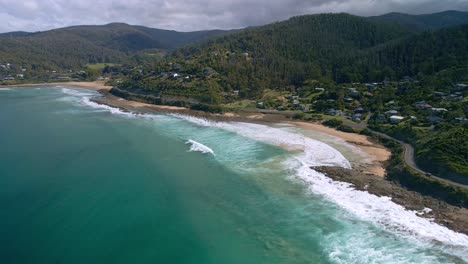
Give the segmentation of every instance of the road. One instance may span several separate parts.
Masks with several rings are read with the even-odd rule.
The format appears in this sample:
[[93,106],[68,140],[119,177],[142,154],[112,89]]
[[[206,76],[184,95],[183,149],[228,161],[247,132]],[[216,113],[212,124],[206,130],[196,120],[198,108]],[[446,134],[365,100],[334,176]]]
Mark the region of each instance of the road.
[[360,123],[356,123],[349,120],[344,120],[344,124],[351,127],[359,129],[367,129],[373,133],[385,138],[393,140],[399,143],[403,146],[404,150],[403,156],[405,164],[412,169],[417,172],[424,176],[430,175],[430,178],[435,179],[442,182],[447,184],[465,189],[468,189],[468,185],[466,185],[433,175],[425,171],[418,167],[415,161],[414,154],[415,152],[413,147],[409,144],[382,133],[373,130],[368,128],[367,124],[372,114],[369,114],[365,120]]

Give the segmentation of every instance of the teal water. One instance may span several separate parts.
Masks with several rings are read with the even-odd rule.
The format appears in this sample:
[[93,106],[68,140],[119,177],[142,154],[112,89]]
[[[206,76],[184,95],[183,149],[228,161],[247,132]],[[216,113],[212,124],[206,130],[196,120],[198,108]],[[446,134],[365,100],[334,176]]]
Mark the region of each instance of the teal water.
[[[270,128],[246,124],[213,124],[178,116],[153,114],[141,115],[126,114],[114,109],[94,105],[87,99],[99,96],[96,92],[62,87],[43,87],[0,90],[0,263],[466,263],[468,259],[468,238],[418,218],[412,213],[404,211],[384,200],[351,190],[345,185],[335,183],[313,172],[306,172],[298,165],[301,147],[283,148],[289,139],[283,135],[293,127]],[[326,156],[330,149],[311,141],[310,161],[346,164],[340,155]],[[188,139],[203,144],[204,149],[187,143]]]

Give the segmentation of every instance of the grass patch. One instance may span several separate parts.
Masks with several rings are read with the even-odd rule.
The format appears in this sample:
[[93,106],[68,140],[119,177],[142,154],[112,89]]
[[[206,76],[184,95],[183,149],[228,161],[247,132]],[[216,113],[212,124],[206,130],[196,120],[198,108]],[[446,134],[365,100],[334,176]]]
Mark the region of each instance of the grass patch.
[[120,64],[108,63],[98,63],[94,64],[88,64],[85,66],[92,70],[101,70],[105,68],[107,66],[111,67],[113,66],[117,66]]

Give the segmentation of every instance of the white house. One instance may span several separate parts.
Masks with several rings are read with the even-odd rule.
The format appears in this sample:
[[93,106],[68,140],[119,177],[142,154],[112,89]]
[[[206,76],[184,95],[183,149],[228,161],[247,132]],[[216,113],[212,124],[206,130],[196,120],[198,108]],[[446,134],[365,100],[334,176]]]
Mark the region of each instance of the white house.
[[390,121],[393,123],[398,123],[404,119],[404,117],[395,115],[391,115],[393,116],[390,116]]

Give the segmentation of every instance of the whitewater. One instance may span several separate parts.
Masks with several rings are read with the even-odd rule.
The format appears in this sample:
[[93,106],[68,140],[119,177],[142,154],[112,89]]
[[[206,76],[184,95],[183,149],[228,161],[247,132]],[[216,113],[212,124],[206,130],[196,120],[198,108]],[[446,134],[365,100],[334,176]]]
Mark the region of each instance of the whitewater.
[[[258,124],[237,122],[217,122],[190,116],[172,114],[164,117],[166,123],[170,119],[182,120],[200,127],[218,129],[230,132],[246,138],[286,150],[289,154],[280,160],[282,166],[288,173],[287,177],[294,182],[299,182],[305,186],[311,194],[320,196],[345,210],[354,217],[373,224],[384,230],[413,243],[421,248],[428,248],[454,255],[468,263],[468,236],[455,232],[428,219],[418,216],[421,212],[407,210],[403,207],[392,202],[389,197],[379,197],[353,188],[351,184],[335,181],[312,169],[316,166],[337,166],[345,168],[351,168],[351,164],[339,151],[324,143],[310,138],[304,135],[291,132],[281,128]],[[363,234],[361,238],[345,239],[334,237],[330,239],[330,257],[338,262],[355,261],[362,263],[359,258],[364,257],[371,262],[392,261],[388,257],[399,260],[394,263],[414,263],[414,260],[401,259],[392,249],[380,252],[373,252],[370,256],[366,248],[372,240],[372,234]],[[97,95],[91,92],[82,92],[67,88],[62,88],[62,92],[69,96],[75,97],[75,102],[92,109],[131,118],[138,118],[155,122],[162,122],[161,115],[153,114],[138,114],[93,102],[92,97]],[[184,135],[186,144],[190,145],[190,151],[214,155],[216,149],[207,142],[200,143],[200,140],[191,139],[188,135]],[[419,263],[434,263],[434,257],[422,258]],[[223,145],[223,149],[230,147]]]

